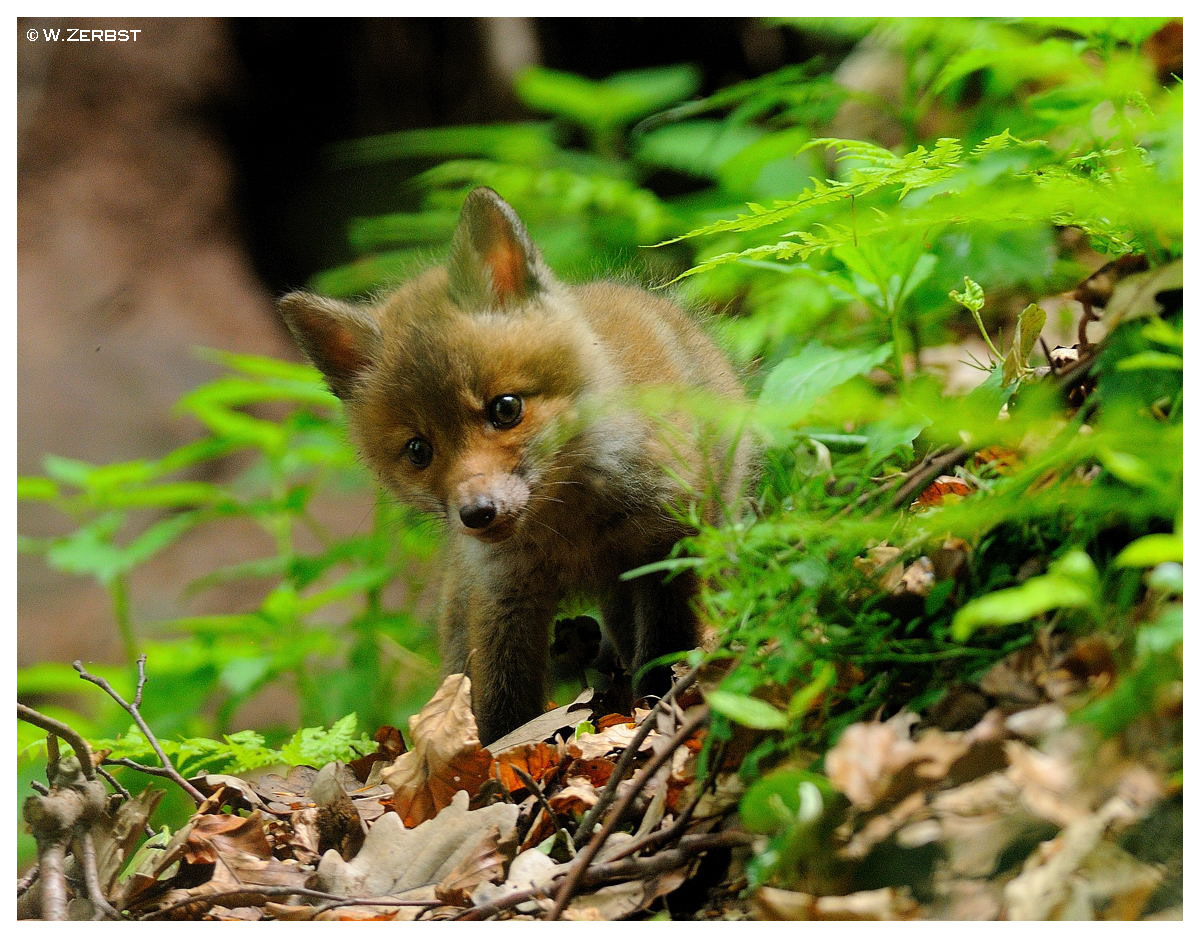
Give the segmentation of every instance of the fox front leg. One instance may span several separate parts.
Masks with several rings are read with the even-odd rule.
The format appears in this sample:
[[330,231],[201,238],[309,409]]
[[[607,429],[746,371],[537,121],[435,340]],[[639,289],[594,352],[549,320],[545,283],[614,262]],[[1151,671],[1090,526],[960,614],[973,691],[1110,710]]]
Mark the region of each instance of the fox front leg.
[[487,745],[543,712],[545,701],[545,678],[548,661],[549,632],[557,602],[554,596],[504,592],[487,596],[474,591],[466,597],[466,668],[471,679],[473,706],[482,743]]

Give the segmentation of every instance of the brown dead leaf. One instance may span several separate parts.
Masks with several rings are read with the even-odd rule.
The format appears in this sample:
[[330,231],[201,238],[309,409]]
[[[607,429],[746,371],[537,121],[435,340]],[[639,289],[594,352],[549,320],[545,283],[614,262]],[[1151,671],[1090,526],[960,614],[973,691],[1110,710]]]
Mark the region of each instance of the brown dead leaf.
[[921,510],[943,505],[948,498],[955,499],[968,496],[975,490],[973,485],[959,477],[947,475],[940,475],[916,497],[911,504],[912,510]]
[[[577,734],[567,744],[569,754],[576,759],[600,759],[617,750],[625,750],[632,742],[638,728],[636,723],[617,723],[595,733],[587,733],[581,736]],[[652,730],[639,746],[638,752],[645,752],[651,750],[656,741],[661,742],[660,734]]]
[[[477,906],[510,894],[534,888],[550,893],[556,880],[563,872],[564,864],[558,863],[537,849],[527,849],[517,854],[511,864],[505,881],[499,885],[481,884],[471,897]],[[534,912],[551,909],[553,902],[551,898],[529,900],[514,907],[519,912]]]
[[503,877],[516,852],[516,827],[508,828],[502,835],[501,826],[497,824],[492,826],[480,839],[472,851],[464,856],[455,868],[446,874],[435,890],[436,897],[447,904],[461,907],[469,905],[472,892],[483,883],[498,883]]
[[1004,888],[1009,920],[1093,920],[1103,915],[1103,909],[1111,903],[1118,915],[1135,918],[1161,878],[1161,872],[1140,862],[1104,838],[1110,824],[1128,814],[1129,808],[1120,798],[1113,798],[1096,812],[1071,823],[1053,840],[1042,843],[1026,861],[1020,874]]
[[905,890],[892,887],[854,893],[843,896],[820,896],[763,886],[753,896],[753,907],[757,918],[772,921],[810,920],[815,921],[889,921],[920,919],[920,908]]
[[866,552],[867,557],[856,557],[853,561],[854,568],[868,578],[878,578],[880,587],[887,592],[893,591],[899,585],[902,569],[897,563],[901,555],[900,549],[884,542],[869,548]]
[[[467,858],[487,851],[479,845],[484,840],[491,842],[494,829],[499,840],[514,836],[518,810],[516,805],[499,803],[474,811],[468,811],[469,798],[464,790],[455,793],[450,804],[433,818],[411,829],[405,828],[398,815],[389,813],[379,818],[368,832],[362,848],[353,860],[347,861],[333,851],[324,853],[316,873],[317,888],[340,895],[363,898],[433,898],[434,886],[460,870]],[[399,911],[366,905],[365,911],[410,920],[420,910],[413,908]]]
[[407,745],[400,730],[390,725],[384,725],[377,730],[373,737],[377,745],[377,751],[347,762],[349,767],[359,781],[365,783],[368,779],[375,764],[380,762],[391,764],[407,750]]
[[596,804],[599,798],[599,793],[595,787],[588,779],[581,777],[568,777],[564,785],[560,790],[549,796],[548,802],[556,814],[580,816]]
[[893,803],[918,790],[929,790],[969,780],[1004,767],[1005,762],[1002,741],[1006,734],[1000,712],[992,711],[966,732],[945,732],[935,728],[927,729],[915,739],[910,738],[910,729],[917,719],[913,714],[902,712],[885,723],[859,723],[848,727],[826,757],[827,774],[833,785],[845,794],[857,808],[866,809]]
[[935,584],[936,580],[932,563],[929,557],[922,556],[904,569],[895,591],[896,593],[912,595],[920,597],[927,597]]
[[574,897],[562,914],[562,918],[569,921],[615,921],[624,919],[648,907],[658,898],[675,890],[685,881],[687,873],[686,869],[677,869],[644,879],[637,879],[605,887]]
[[492,766],[493,775],[497,778],[508,792],[513,792],[525,787],[525,783],[514,769],[519,769],[539,783],[550,771],[558,766],[560,759],[559,748],[541,741],[508,748],[497,755]]
[[244,854],[264,859],[271,856],[271,848],[264,829],[262,816],[257,812],[252,812],[248,817],[228,815],[206,815],[195,818],[184,846],[183,855],[187,862],[193,864],[210,864],[216,862],[221,855]]
[[409,723],[414,746],[382,773],[383,782],[393,789],[392,805],[408,827],[413,827],[436,816],[461,790],[473,795],[489,776],[492,764],[491,752],[481,746],[470,702],[470,680],[463,673],[448,676],[430,701]]

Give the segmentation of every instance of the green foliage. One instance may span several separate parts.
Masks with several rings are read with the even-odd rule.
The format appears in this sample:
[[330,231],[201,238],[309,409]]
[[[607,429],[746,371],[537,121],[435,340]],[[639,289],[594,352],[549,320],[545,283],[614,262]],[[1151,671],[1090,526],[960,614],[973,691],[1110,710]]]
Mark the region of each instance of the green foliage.
[[[147,715],[159,732],[224,733],[238,708],[274,684],[300,691],[303,725],[325,724],[356,710],[372,726],[395,721],[418,706],[429,691],[435,671],[428,629],[406,608],[391,608],[384,592],[387,584],[401,579],[416,597],[424,587],[424,565],[437,547],[433,530],[410,512],[375,494],[344,436],[339,405],[312,368],[253,356],[206,352],[225,372],[183,396],[175,409],[195,419],[208,433],[158,459],[99,465],[53,456],[44,459],[45,476],[20,480],[19,496],[50,504],[76,525],[67,535],[21,538],[20,547],[65,573],[93,578],[111,594],[114,614],[130,662],[140,652],[148,653],[151,688],[171,687],[171,694],[147,693]],[[247,601],[241,609],[147,621],[137,604],[134,574],[167,550],[186,549],[190,532],[213,526],[248,544],[246,523],[258,529],[261,556],[209,570],[187,588],[180,602],[218,587],[241,586]],[[79,679],[70,668],[46,664],[20,672],[20,693],[79,693]],[[368,515],[351,534],[334,534],[313,513],[321,497],[352,497],[356,518]],[[177,477],[210,473],[235,453],[244,468],[224,484]]]

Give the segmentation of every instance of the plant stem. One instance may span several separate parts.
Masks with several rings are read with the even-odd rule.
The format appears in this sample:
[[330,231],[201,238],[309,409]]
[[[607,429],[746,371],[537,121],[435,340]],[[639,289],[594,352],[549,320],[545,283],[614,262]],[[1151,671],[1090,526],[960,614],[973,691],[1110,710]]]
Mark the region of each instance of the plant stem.
[[126,661],[131,666],[135,664],[140,653],[132,621],[132,617],[128,579],[126,573],[118,573],[109,584],[109,591],[112,601],[114,617],[121,640]]

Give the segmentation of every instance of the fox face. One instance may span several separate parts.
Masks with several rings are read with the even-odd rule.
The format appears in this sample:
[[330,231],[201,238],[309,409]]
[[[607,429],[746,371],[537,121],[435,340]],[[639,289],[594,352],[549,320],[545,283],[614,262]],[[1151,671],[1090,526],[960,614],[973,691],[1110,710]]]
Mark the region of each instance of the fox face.
[[280,302],[284,320],[344,404],[353,441],[384,485],[403,500],[438,515],[463,534],[487,543],[502,542],[529,528],[541,507],[561,500],[554,490],[566,487],[579,457],[569,440],[579,433],[580,404],[601,391],[611,368],[568,294],[549,272],[512,209],[491,190],[477,189],[468,197],[447,266],[426,272],[374,307],[360,307],[303,293],[290,294]]

